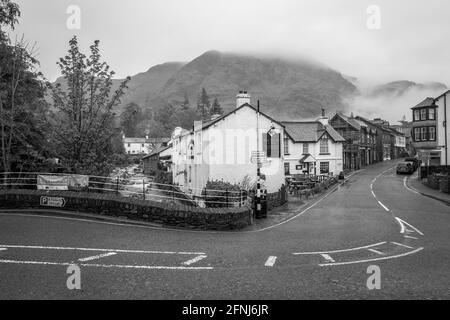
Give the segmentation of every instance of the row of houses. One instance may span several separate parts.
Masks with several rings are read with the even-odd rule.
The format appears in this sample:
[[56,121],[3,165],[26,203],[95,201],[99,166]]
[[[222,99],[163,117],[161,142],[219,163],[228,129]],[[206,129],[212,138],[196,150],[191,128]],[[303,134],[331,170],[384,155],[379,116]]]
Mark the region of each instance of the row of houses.
[[242,90],[236,97],[236,108],[227,114],[214,116],[207,122],[196,122],[190,130],[176,128],[168,144],[143,157],[144,171],[148,173],[159,167],[163,167],[172,174],[173,183],[178,185],[183,190],[194,197],[200,195],[208,180],[221,180],[235,184],[255,183],[256,179],[257,166],[260,166],[264,189],[269,193],[276,192],[285,184],[286,177],[298,174],[323,175],[338,175],[346,169],[357,169],[375,162],[394,158],[405,152],[405,135],[386,124],[382,124],[359,117],[347,116],[339,112],[329,120],[323,109],[321,117],[313,121],[279,121],[262,112],[251,104],[250,95]]

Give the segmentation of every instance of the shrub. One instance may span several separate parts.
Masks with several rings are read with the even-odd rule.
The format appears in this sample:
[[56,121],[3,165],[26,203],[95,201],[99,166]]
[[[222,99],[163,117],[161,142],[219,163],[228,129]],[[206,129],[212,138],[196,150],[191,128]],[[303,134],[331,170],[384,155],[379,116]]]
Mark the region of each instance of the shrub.
[[205,203],[206,207],[227,207],[232,205],[230,204],[240,201],[241,191],[240,185],[222,181],[220,180],[211,180],[207,182],[205,189],[201,192],[205,199]]

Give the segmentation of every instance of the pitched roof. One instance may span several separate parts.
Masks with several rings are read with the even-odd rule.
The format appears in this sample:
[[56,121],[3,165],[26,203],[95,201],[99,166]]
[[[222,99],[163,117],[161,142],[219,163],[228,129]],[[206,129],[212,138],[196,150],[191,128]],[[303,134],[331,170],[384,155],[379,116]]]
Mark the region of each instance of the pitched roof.
[[430,97],[428,97],[421,102],[415,106],[410,109],[412,109],[424,107],[428,107],[434,105],[435,99]]
[[123,138],[124,143],[164,143],[170,141],[170,138],[148,138],[148,139],[144,137],[125,137],[127,138]]
[[[214,119],[206,121],[203,121],[201,125],[201,130],[205,130],[206,129],[234,113],[245,107],[248,107],[252,109],[256,112],[258,110],[251,105],[247,103],[245,103],[239,107],[234,109],[227,113]],[[279,124],[277,125],[283,126],[283,124],[264,113],[260,111],[259,110],[260,115],[261,115],[267,118],[273,122]],[[191,133],[194,130],[183,130],[181,136],[183,136]]]
[[145,143],[146,141],[146,139],[144,138],[128,137],[130,138],[125,138],[123,139],[124,143]]
[[285,128],[286,133],[296,142],[317,142],[322,136],[325,132],[336,142],[342,142],[346,140],[329,125],[324,125],[318,121],[311,121],[307,122],[303,121],[287,121],[282,123]]
[[340,112],[339,112],[334,116],[338,116],[349,124],[357,130],[361,130],[361,123],[354,118],[350,117],[347,116]]

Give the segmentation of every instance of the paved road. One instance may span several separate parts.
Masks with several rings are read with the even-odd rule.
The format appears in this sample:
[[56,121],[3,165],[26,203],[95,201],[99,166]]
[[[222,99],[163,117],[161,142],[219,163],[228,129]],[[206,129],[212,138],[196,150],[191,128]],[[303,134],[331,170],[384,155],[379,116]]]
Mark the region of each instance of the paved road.
[[[0,214],[0,298],[52,298],[86,299],[90,298],[159,299],[297,299],[414,298],[427,299],[450,298],[450,207],[440,202],[417,194],[405,187],[404,176],[397,176],[392,169],[394,162],[372,165],[353,176],[343,185],[310,208],[299,212],[295,218],[278,226],[260,231],[234,232],[200,232],[139,227],[24,214]],[[67,266],[76,263],[81,269],[81,290],[67,290]],[[381,289],[369,290],[366,285],[369,265],[379,266],[381,273]]]

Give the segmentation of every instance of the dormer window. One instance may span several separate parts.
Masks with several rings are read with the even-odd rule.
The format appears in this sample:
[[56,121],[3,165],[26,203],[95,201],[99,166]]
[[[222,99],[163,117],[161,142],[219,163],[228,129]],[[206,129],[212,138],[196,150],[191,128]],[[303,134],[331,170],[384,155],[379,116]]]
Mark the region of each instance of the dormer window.
[[320,154],[328,154],[329,152],[329,138],[327,134],[324,134],[321,139],[320,142]]

